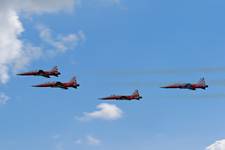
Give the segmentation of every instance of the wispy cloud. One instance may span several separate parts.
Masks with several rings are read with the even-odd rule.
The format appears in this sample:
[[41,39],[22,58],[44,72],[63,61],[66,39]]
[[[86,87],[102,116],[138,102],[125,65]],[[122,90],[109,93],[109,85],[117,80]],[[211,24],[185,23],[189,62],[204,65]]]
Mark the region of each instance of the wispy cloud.
[[10,98],[6,95],[4,93],[0,93],[0,105],[3,105],[7,103]]
[[104,4],[117,4],[117,5],[121,3],[121,0],[91,0],[97,3]]
[[78,144],[92,145],[95,146],[100,145],[102,142],[100,139],[91,135],[89,135],[84,138],[75,140],[75,142],[73,143]]
[[225,150],[225,139],[221,140],[219,140],[207,147],[205,150]]
[[122,117],[123,113],[123,111],[118,107],[116,105],[104,103],[100,103],[102,104],[97,105],[97,107],[96,107],[98,110],[91,112],[85,112],[83,116],[81,117],[77,117],[79,120],[84,121],[88,121],[93,119],[110,120],[116,120]]
[[68,50],[74,49],[79,43],[85,40],[85,35],[82,30],[77,33],[73,33],[66,35],[53,35],[53,33],[51,29],[42,24],[41,26],[40,23],[37,27],[38,30],[40,35],[41,40],[53,48],[55,50],[53,51],[54,53],[61,52],[66,52]]
[[63,10],[64,11],[71,11],[74,7],[76,3],[77,0],[63,0],[65,1],[57,0],[44,0],[46,1],[40,0],[13,0],[7,1],[9,0],[4,0],[2,1],[1,2],[1,6],[6,7],[10,7],[19,12],[19,11],[31,13],[39,13],[37,14],[44,13],[50,13]]
[[90,145],[99,145],[101,142],[101,140],[97,138],[90,135],[89,135],[85,138],[87,139],[87,143]]

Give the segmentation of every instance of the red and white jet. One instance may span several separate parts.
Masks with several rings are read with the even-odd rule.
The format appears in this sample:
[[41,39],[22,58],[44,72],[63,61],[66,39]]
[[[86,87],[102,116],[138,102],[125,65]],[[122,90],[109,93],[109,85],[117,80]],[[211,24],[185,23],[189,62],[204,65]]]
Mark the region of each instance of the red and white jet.
[[58,77],[61,73],[58,71],[58,67],[56,66],[54,67],[50,70],[47,71],[41,70],[34,71],[21,73],[20,73],[16,75],[27,76],[44,76],[42,77],[50,78],[50,76],[54,76]]
[[80,86],[77,82],[75,77],[74,77],[68,82],[58,82],[60,81],[54,82],[50,82],[42,84],[34,85],[31,87],[44,87],[59,88],[65,89],[72,88],[78,88]]
[[132,95],[113,95],[108,97],[100,98],[102,100],[130,100],[128,101],[134,100],[138,100],[142,99],[142,95],[141,97],[138,91],[139,90],[135,90]]
[[199,82],[197,83],[182,83],[174,84],[166,86],[160,87],[163,88],[172,88],[187,89],[194,90],[198,89],[202,89],[206,90],[204,89],[208,88],[208,84],[207,86],[204,78],[201,78]]

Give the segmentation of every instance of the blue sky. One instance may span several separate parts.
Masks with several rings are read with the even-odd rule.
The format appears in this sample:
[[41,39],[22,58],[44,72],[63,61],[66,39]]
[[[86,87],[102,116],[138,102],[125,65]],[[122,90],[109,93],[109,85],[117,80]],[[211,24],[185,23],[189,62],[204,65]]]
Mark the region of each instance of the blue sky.
[[[2,94],[10,98],[7,103],[0,105],[0,148],[6,150],[71,150],[75,149],[82,150],[113,150],[134,149],[147,150],[151,149],[158,150],[201,150],[218,140],[224,139],[225,122],[224,117],[225,80],[224,76],[225,68],[224,62],[225,48],[225,22],[223,18],[225,13],[225,2],[221,0],[211,1],[205,0],[173,1],[160,0],[122,1],[103,1],[99,0],[87,1],[81,1],[74,7],[72,1],[68,0],[68,7],[73,7],[72,11],[64,11],[68,8],[53,8],[54,12],[47,12],[48,6],[44,9],[38,9],[38,14],[31,11],[21,5],[20,11],[12,6],[19,18],[24,30],[20,35],[16,35],[16,39],[32,45],[41,51],[41,56],[31,60],[17,71],[35,70],[40,68],[49,69],[57,64],[62,74],[59,78],[46,79],[39,77],[17,77],[11,63],[8,64],[10,79],[0,87]],[[135,102],[108,102],[109,106],[114,106],[122,111],[116,119],[107,119],[91,116],[92,112],[100,111],[96,107],[104,103],[97,98],[113,94],[131,94],[135,89],[139,89],[143,97],[142,101]],[[158,88],[162,85],[175,82],[196,82],[204,76],[210,87],[205,91],[201,90],[194,91],[184,90],[166,90]],[[64,90],[58,89],[42,89],[32,88],[31,85],[54,80],[67,81],[75,74],[81,86],[77,89]],[[71,41],[77,44],[62,52],[49,41],[49,37],[40,37],[42,30],[50,31],[52,42],[59,41],[71,34],[79,38]],[[88,121],[81,121],[81,117],[90,117]],[[41,24],[44,29],[38,29]],[[82,38],[79,33],[85,34]],[[19,63],[22,59],[14,63]]]

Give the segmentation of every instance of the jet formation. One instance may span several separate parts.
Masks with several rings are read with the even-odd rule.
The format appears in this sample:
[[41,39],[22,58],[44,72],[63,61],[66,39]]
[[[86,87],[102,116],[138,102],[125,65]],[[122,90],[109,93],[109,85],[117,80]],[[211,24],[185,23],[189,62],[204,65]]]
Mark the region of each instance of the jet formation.
[[[80,85],[81,84],[78,84],[75,75],[70,81],[66,82],[57,81],[51,82],[41,83],[43,84],[32,85],[32,87],[49,88],[57,88],[66,89],[73,88],[77,89]],[[160,87],[162,88],[171,89],[190,89],[188,90],[204,89],[204,90],[209,87],[208,86],[206,83],[204,78],[201,78],[199,82],[195,83],[178,83],[165,86]],[[50,78],[52,76],[59,77],[57,76],[61,75],[60,71],[59,71],[57,66],[56,66],[49,70],[41,70],[26,72],[22,73],[18,73],[17,75],[22,76],[41,76],[46,78]],[[140,95],[138,90],[136,90],[130,95],[113,95],[101,98],[98,99],[103,100],[123,100],[127,101],[138,100],[142,99],[142,96]]]
[[[76,88],[76,89],[80,86],[77,82],[75,75],[70,81],[66,82],[54,81],[56,82],[50,82],[34,85],[31,87],[37,87],[48,88],[46,87],[57,88],[65,89],[72,88]],[[57,66],[54,67],[50,70],[42,70],[26,72],[17,74],[17,75],[24,76],[40,76],[44,77],[49,78],[52,76],[58,77],[61,73],[59,71]]]

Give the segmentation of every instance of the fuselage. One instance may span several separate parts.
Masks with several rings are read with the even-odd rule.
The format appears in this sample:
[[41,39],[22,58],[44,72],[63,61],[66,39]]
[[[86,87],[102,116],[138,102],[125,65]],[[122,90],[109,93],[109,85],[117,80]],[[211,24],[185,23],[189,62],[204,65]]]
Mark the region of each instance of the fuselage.
[[20,73],[16,75],[27,76],[41,76],[45,77],[50,78],[50,76],[54,76],[58,77],[61,73],[57,71],[46,71],[38,70],[40,71],[35,71]]
[[188,89],[194,90],[199,89],[205,89],[209,86],[208,85],[200,84],[194,84],[188,83],[185,83],[181,84],[173,84],[168,86],[164,86],[160,88],[173,88]]
[[35,87],[44,87],[59,88],[65,89],[72,88],[76,88],[80,86],[80,85],[75,82],[64,82],[66,83],[58,82],[51,82],[42,84],[34,85],[32,86]]
[[112,96],[101,98],[99,99],[104,100],[140,100],[142,97],[138,95],[112,95]]

